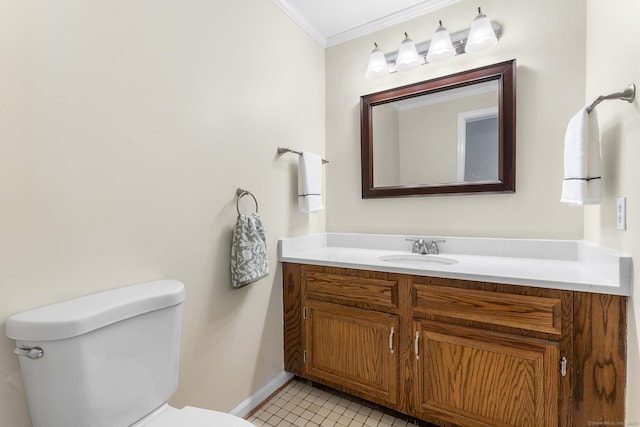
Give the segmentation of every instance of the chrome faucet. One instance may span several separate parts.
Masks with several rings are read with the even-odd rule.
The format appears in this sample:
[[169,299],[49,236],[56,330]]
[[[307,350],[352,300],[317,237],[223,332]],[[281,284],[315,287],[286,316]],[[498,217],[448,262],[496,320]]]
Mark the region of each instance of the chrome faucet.
[[443,243],[447,241],[443,239],[437,239],[431,240],[431,243],[429,245],[424,239],[420,238],[407,238],[406,241],[413,241],[412,253],[423,254],[423,255],[428,254],[439,254],[439,249],[437,243]]
[[413,241],[412,253],[423,254],[427,254],[429,253],[429,249],[425,240],[421,238],[408,238],[405,240],[409,241]]

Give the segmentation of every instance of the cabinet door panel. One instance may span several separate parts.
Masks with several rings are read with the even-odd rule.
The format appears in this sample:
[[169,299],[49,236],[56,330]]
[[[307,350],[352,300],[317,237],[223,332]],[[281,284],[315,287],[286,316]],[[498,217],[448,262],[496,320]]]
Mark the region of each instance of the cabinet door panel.
[[438,322],[424,321],[416,323],[416,330],[419,334],[417,367],[418,379],[417,402],[419,410],[425,417],[465,426],[536,427],[540,426],[551,427],[558,425],[559,374],[559,343],[444,324]]
[[397,346],[398,340],[398,320],[397,316],[327,303],[307,300],[306,311],[306,343],[307,359],[305,370],[307,378],[325,380],[344,386],[362,397],[395,404],[397,400],[398,356]]

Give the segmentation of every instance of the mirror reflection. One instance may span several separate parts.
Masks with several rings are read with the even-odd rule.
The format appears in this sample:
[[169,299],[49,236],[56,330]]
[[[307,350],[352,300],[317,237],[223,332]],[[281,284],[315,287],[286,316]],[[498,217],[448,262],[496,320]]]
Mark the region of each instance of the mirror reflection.
[[454,183],[498,180],[498,82],[493,80],[446,91],[428,94],[412,98],[375,106],[372,111],[373,123],[374,186],[414,185],[426,183]]

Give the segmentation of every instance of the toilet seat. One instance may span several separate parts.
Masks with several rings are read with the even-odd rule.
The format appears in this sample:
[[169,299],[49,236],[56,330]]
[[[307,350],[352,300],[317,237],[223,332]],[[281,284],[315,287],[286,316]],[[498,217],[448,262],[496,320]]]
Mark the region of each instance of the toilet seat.
[[165,404],[160,408],[141,420],[129,427],[255,427],[254,425],[239,417],[227,413],[188,406],[181,409],[177,409]]

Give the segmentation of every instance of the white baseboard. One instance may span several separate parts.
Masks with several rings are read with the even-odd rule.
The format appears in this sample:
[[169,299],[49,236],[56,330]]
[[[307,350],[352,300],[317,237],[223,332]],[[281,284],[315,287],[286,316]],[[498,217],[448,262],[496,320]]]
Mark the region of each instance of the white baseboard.
[[283,371],[257,391],[231,410],[229,413],[239,417],[244,417],[248,414],[272,394],[293,377],[293,375],[284,371]]

